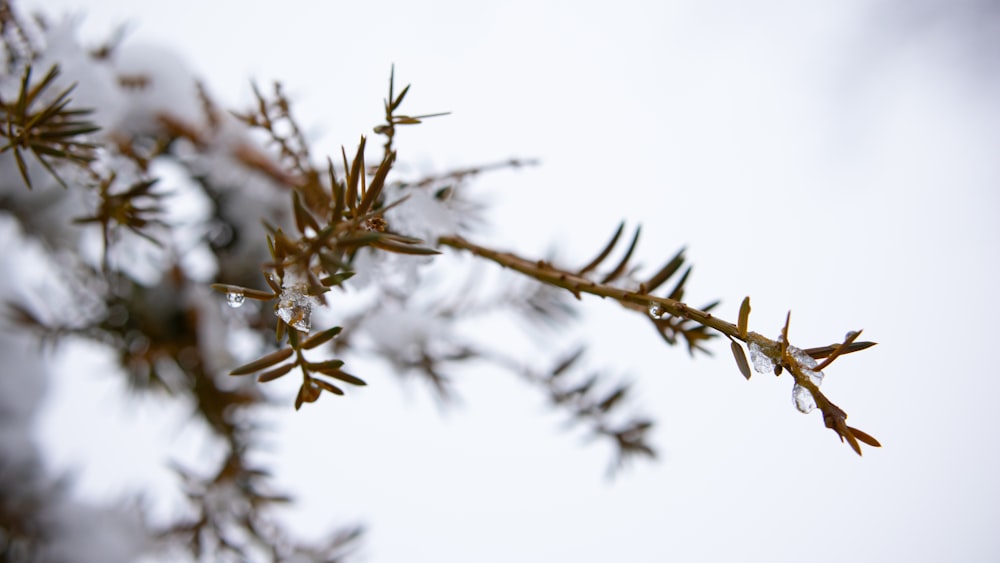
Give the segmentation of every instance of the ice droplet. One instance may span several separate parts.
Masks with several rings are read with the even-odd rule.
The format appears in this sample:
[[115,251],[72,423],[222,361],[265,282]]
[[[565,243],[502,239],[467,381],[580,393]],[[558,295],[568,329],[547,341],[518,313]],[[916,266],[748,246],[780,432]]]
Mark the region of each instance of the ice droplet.
[[811,369],[818,365],[817,361],[802,350],[789,344],[788,349],[789,353],[803,371],[817,387],[821,385],[824,375],[823,371],[815,371]]
[[650,301],[648,308],[648,312],[651,317],[658,320],[662,318],[664,314],[664,310],[662,306],[658,303],[654,301]]
[[242,306],[245,301],[245,294],[241,291],[231,291],[227,293],[227,303],[229,307],[234,308],[238,308]]
[[308,333],[311,326],[311,314],[314,298],[307,295],[307,288],[303,285],[296,285],[289,287],[284,287],[280,296],[278,306],[275,313],[285,323],[299,331]]
[[755,341],[750,341],[748,344],[748,348],[750,353],[750,357],[756,372],[763,374],[774,374],[774,369],[775,365],[772,359],[766,355],[761,347]]
[[794,386],[792,395],[795,406],[800,412],[807,414],[816,408],[816,402],[811,392],[806,388],[796,383]]

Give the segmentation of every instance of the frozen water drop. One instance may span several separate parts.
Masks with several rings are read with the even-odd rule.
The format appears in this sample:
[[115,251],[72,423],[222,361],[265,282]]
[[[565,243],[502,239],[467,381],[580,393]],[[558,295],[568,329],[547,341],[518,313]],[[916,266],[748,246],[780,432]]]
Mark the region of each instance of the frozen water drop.
[[812,369],[818,365],[817,360],[808,355],[806,352],[794,346],[788,345],[788,352],[796,362],[797,362],[803,373],[809,377],[813,384],[817,386],[821,385],[824,375],[823,371],[816,371]]
[[648,312],[651,317],[658,320],[662,318],[664,314],[664,310],[662,306],[658,303],[654,301],[650,301],[648,308]]
[[309,332],[311,325],[311,315],[314,298],[307,296],[305,285],[297,285],[283,288],[275,314],[288,325],[301,332]]
[[775,366],[774,361],[764,353],[763,349],[754,341],[749,341],[748,348],[750,353],[750,357],[756,372],[763,374],[773,374]]
[[807,369],[814,367],[819,363],[804,351],[792,345],[788,345],[787,349],[789,353],[799,364],[802,368]]
[[816,404],[815,399],[810,391],[806,388],[796,383],[794,386],[792,395],[795,406],[799,411],[806,414],[809,413],[816,408]]
[[238,308],[242,306],[245,301],[245,294],[241,291],[231,291],[227,293],[227,303],[229,307],[234,308]]

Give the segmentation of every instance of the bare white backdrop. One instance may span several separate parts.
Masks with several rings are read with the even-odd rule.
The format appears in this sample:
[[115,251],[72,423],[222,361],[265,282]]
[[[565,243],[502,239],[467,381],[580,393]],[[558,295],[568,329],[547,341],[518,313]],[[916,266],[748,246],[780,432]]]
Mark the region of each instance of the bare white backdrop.
[[[332,524],[367,523],[364,561],[799,561],[996,561],[1000,556],[1000,447],[995,405],[1000,386],[991,350],[996,341],[999,148],[996,11],[989,2],[954,3],[982,8],[983,17],[931,10],[944,2],[502,2],[152,2],[49,0],[21,5],[54,16],[82,14],[82,35],[96,43],[121,22],[129,28],[126,44],[154,43],[177,51],[223,103],[238,108],[250,101],[249,79],[283,81],[322,153],[334,153],[377,124],[390,66],[413,87],[406,106],[413,112],[453,112],[401,134],[400,159],[417,170],[439,170],[521,156],[541,159],[539,167],[481,177],[476,187],[494,204],[488,238],[501,246],[540,256],[556,242],[567,259],[582,261],[606,239],[620,219],[643,224],[641,259],[651,267],[685,244],[695,268],[689,295],[695,305],[721,297],[720,314],[733,318],[744,294],[753,297],[752,329],[774,335],[791,308],[793,339],[804,345],[828,344],[859,327],[880,346],[840,361],[829,371],[824,390],[884,446],[859,458],[824,428],[819,414],[801,415],[792,407],[788,378],[743,379],[720,342],[713,359],[666,348],[645,322],[596,299],[587,300],[584,334],[593,345],[591,360],[635,378],[640,408],[657,419],[658,462],[636,464],[612,482],[603,477],[610,452],[563,428],[563,418],[548,411],[543,398],[508,374],[472,371],[455,378],[462,402],[442,412],[421,385],[398,384],[391,372],[372,364],[367,388],[348,397],[271,412],[273,448],[263,457],[297,502],[285,516],[305,535],[319,535]],[[36,436],[53,471],[72,471],[77,496],[104,501],[143,488],[167,491],[174,485],[162,464],[175,455],[211,455],[211,447],[185,429],[183,412],[125,400],[106,357],[78,354],[51,386]],[[151,501],[158,511],[171,511],[170,501]]]

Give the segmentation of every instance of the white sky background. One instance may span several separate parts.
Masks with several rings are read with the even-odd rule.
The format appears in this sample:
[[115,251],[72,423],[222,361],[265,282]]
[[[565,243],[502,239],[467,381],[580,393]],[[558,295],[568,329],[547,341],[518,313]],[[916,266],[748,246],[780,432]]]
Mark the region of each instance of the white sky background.
[[[792,341],[804,347],[835,342],[859,327],[880,346],[840,360],[828,371],[823,390],[851,415],[849,423],[873,434],[885,445],[859,459],[822,425],[821,414],[801,415],[792,407],[788,377],[741,379],[724,342],[714,342],[716,357],[691,360],[683,350],[666,348],[646,323],[611,304],[587,299],[586,335],[594,345],[590,361],[636,379],[640,409],[656,418],[660,462],[638,464],[611,483],[603,478],[610,452],[565,431],[537,392],[497,372],[467,373],[456,379],[463,402],[442,416],[422,386],[399,386],[389,373],[368,373],[369,388],[302,409],[276,412],[272,464],[280,487],[300,497],[288,519],[313,536],[332,524],[366,522],[365,561],[845,561],[994,561],[1000,558],[1000,461],[995,402],[1000,387],[993,357],[997,315],[997,181],[1000,177],[996,66],[975,67],[948,25],[912,28],[874,17],[871,2],[686,2],[544,3],[282,2],[150,2],[49,0],[21,7],[86,11],[85,36],[97,39],[119,22],[130,22],[130,41],[160,42],[179,51],[223,103],[239,108],[250,100],[248,80],[283,80],[303,122],[315,128],[318,155],[338,151],[377,124],[391,63],[400,82],[414,84],[404,109],[412,113],[450,111],[454,114],[402,132],[399,159],[423,172],[517,157],[541,158],[541,167],[485,176],[475,185],[496,204],[485,240],[537,256],[557,242],[574,264],[589,259],[622,219],[644,224],[639,258],[652,269],[684,244],[695,267],[688,294],[694,306],[721,297],[720,315],[733,320],[743,295],[752,297],[751,329],[774,336],[792,308]],[[117,396],[111,374],[74,373],[60,381],[38,428],[55,467],[75,466],[81,495],[96,499],[151,480],[161,460],[135,427],[149,423],[171,448],[183,442],[183,431],[146,412],[128,414],[106,406]]]

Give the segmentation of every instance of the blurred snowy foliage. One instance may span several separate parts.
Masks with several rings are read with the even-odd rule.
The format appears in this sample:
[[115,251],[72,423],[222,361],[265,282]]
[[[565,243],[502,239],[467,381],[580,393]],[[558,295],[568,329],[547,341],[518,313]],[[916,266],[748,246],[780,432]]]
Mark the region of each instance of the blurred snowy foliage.
[[[6,146],[0,152],[0,261],[6,274],[0,280],[0,298],[4,303],[0,353],[7,366],[0,380],[0,558],[9,561],[135,561],[143,557],[274,560],[297,556],[310,560],[334,560],[349,552],[359,528],[336,531],[324,546],[299,545],[266,516],[268,504],[287,500],[262,485],[267,473],[244,458],[255,441],[256,426],[245,412],[267,401],[251,382],[227,377],[228,368],[271,346],[257,328],[274,325],[274,318],[255,309],[237,312],[218,307],[222,301],[206,287],[222,271],[229,282],[260,285],[260,264],[268,259],[263,221],[289,226],[288,187],[266,138],[216,106],[184,61],[166,47],[137,45],[119,48],[117,36],[100,48],[85,47],[77,39],[78,20],[25,17],[5,1],[0,6],[3,33],[0,96],[4,105]],[[32,436],[33,419],[45,394],[53,359],[65,339],[89,340],[109,347],[131,389],[188,404],[206,432],[217,434],[227,452],[196,467],[175,467],[189,502],[187,511],[172,521],[146,522],[137,504],[91,507],[74,500],[67,480],[46,473]],[[81,161],[65,159],[68,139],[88,152]],[[99,128],[78,133],[64,125],[82,119]],[[47,126],[59,136],[32,133],[31,127]]]
[[[218,560],[338,560],[353,552],[361,527],[335,529],[321,545],[305,545],[271,518],[269,507],[290,501],[272,488],[268,472],[249,457],[261,438],[255,415],[277,395],[251,379],[230,377],[228,371],[259,356],[288,359],[283,339],[296,349],[295,361],[262,373],[261,381],[280,378],[296,366],[304,377],[296,407],[326,392],[343,394],[339,386],[365,384],[328,355],[381,358],[395,373],[426,375],[439,397],[449,396],[445,370],[487,352],[471,341],[457,338],[449,322],[494,311],[498,291],[505,304],[523,312],[555,311],[563,297],[511,294],[505,282],[493,294],[466,290],[454,299],[456,282],[467,290],[478,285],[465,264],[434,257],[439,236],[467,234],[481,222],[483,206],[469,197],[464,186],[477,169],[406,181],[385,179],[395,155],[390,149],[396,127],[419,123],[422,118],[397,114],[404,89],[377,130],[387,139],[380,169],[365,167],[364,142],[353,162],[314,162],[279,84],[267,96],[255,89],[259,105],[239,114],[222,109],[184,61],[164,46],[124,43],[117,34],[95,48],[78,41],[78,18],[27,17],[6,1],[0,3],[2,29],[0,95],[5,120],[0,160],[0,296],[5,310],[0,331],[0,355],[9,367],[0,378],[0,557],[12,561],[133,561],[143,558]],[[169,469],[183,508],[179,513],[147,517],[137,500],[99,508],[73,500],[71,481],[45,471],[30,428],[67,341],[95,343],[113,357],[129,391],[179,405],[195,415],[184,431],[213,436],[216,451],[209,457],[173,460]],[[347,205],[339,231],[326,224],[338,186]],[[336,243],[323,254],[305,254],[333,237]],[[221,294],[208,289],[214,281],[237,288]]]

